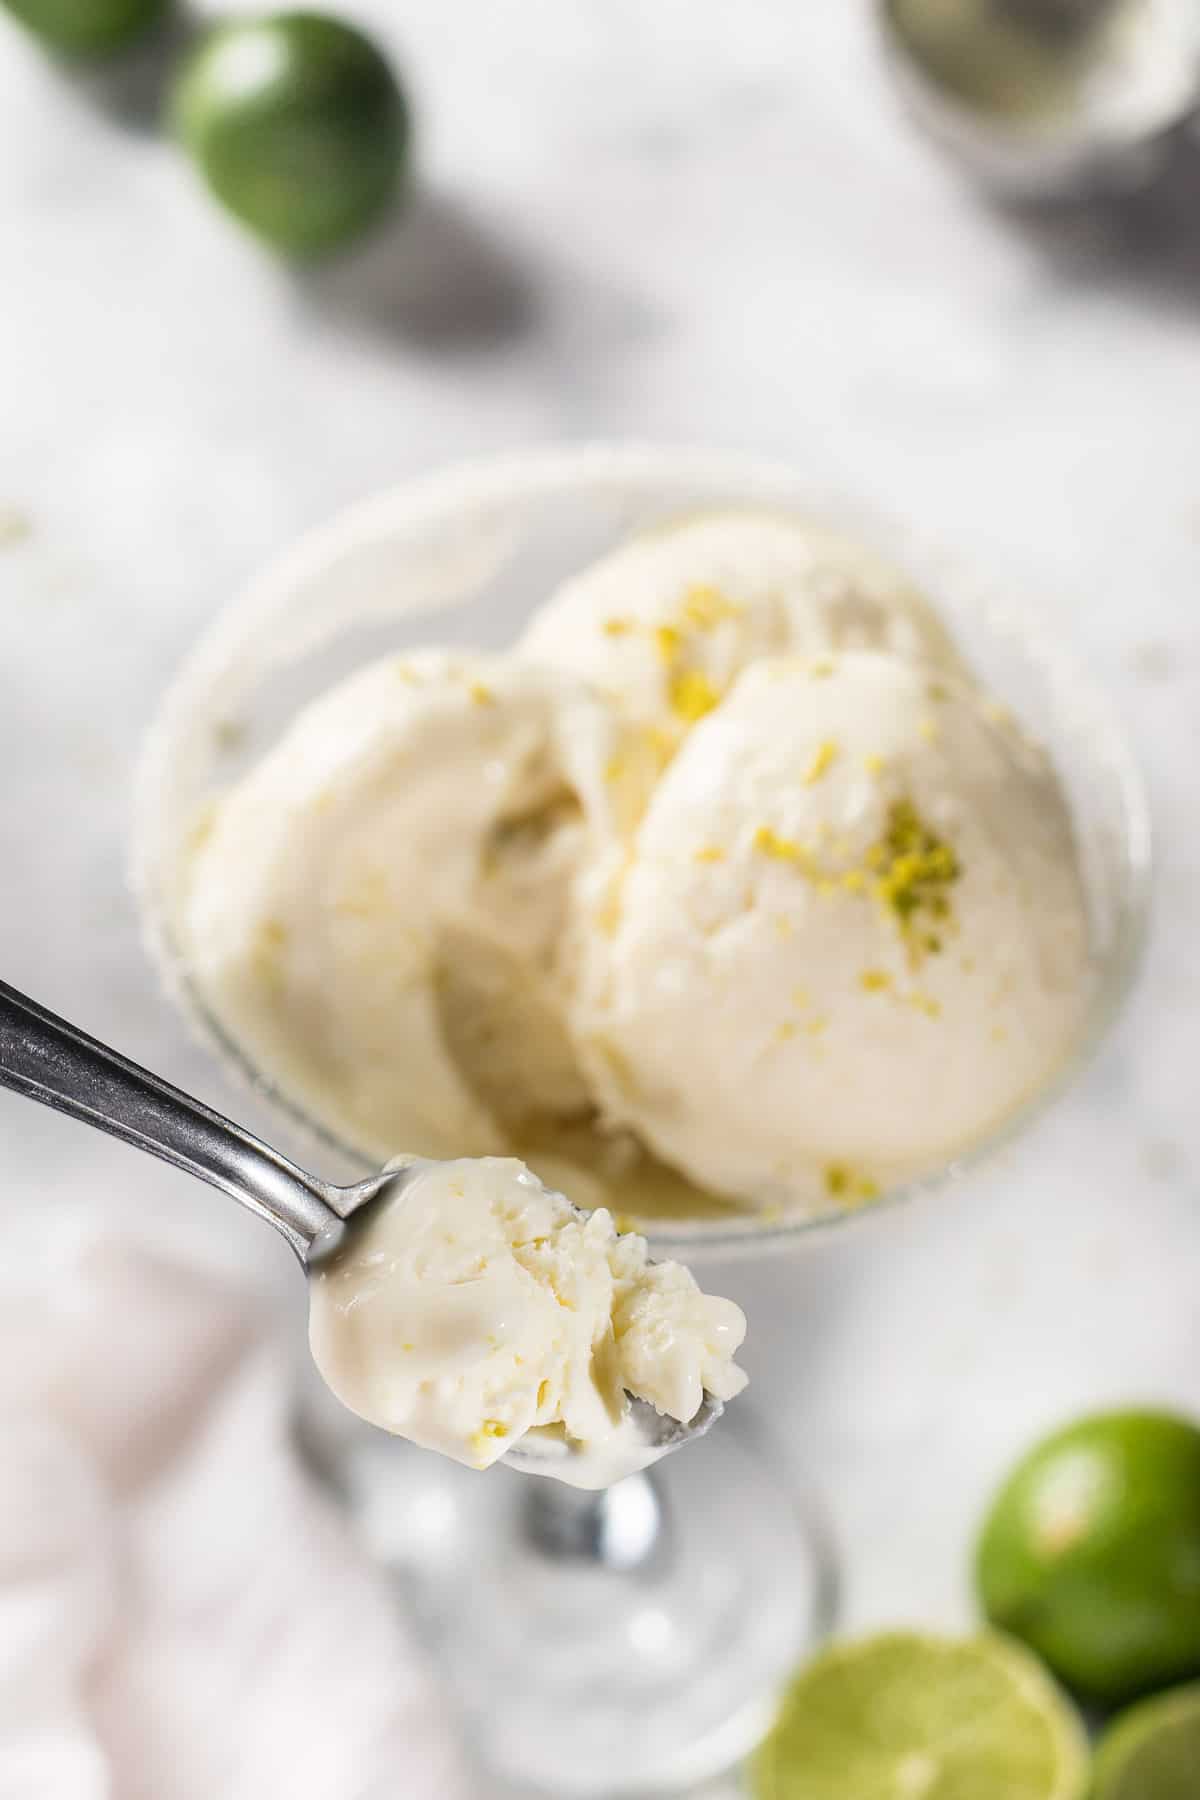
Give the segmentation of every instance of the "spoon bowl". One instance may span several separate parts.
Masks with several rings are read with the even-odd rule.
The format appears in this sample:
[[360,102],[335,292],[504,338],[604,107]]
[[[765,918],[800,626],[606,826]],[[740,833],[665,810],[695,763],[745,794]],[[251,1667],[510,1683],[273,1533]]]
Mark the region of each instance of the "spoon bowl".
[[[67,1114],[163,1160],[220,1189],[279,1230],[308,1274],[335,1255],[349,1222],[383,1197],[395,1198],[415,1172],[430,1166],[430,1159],[408,1155],[394,1158],[379,1172],[346,1187],[329,1183],[301,1168],[253,1134],[0,981],[0,1085]],[[707,1393],[692,1422],[684,1423],[658,1413],[652,1405],[633,1396],[623,1425],[624,1467],[646,1466],[708,1430],[724,1408]],[[500,1459],[525,1472],[557,1476],[574,1484],[593,1453],[550,1428],[540,1428],[535,1445],[520,1440]]]

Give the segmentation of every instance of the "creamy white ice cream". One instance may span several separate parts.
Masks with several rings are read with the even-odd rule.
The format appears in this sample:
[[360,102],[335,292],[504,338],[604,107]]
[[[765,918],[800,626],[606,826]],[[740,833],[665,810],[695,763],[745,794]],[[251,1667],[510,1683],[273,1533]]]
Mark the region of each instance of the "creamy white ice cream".
[[310,1341],[317,1366],[336,1396],[364,1419],[473,1467],[486,1469],[533,1430],[547,1435],[545,1471],[580,1485],[605,1485],[654,1459],[630,1420],[630,1394],[683,1423],[694,1418],[706,1390],[718,1399],[731,1399],[746,1383],[733,1359],[745,1333],[745,1318],[733,1302],[705,1295],[681,1264],[648,1262],[644,1238],[618,1234],[606,1210],[585,1217],[513,1159],[483,1158],[413,1165],[399,1191],[368,1207],[334,1255],[311,1279]]
[[977,692],[926,664],[861,651],[823,659],[764,662],[746,672],[723,705],[695,727],[657,788],[637,837],[611,936],[596,935],[575,1019],[584,1071],[605,1112],[699,1182],[764,1205],[802,1206],[869,1198],[895,1177],[938,1166],[969,1147],[1037,1088],[1064,1059],[1078,1026],[1086,984],[1086,923],[1069,821],[1052,768]]
[[428,652],[371,665],[304,710],[280,743],[219,806],[199,834],[181,926],[189,969],[209,1008],[253,1061],[326,1126],[381,1159],[397,1149],[440,1156],[503,1151],[531,1118],[571,1118],[591,1104],[562,1017],[585,908],[578,892],[622,840],[645,797],[639,759],[614,717],[569,676],[529,668],[508,658]]
[[781,653],[816,654],[865,647],[956,668],[956,654],[936,615],[908,579],[859,544],[788,516],[740,511],[710,514],[637,537],[568,580],[534,616],[520,645],[521,653],[591,681],[669,751],[692,725],[719,703],[743,668],[756,659]]
[[973,684],[931,608],[904,577],[855,544],[786,516],[726,511],[640,536],[564,584],[508,656],[427,652],[375,664],[309,707],[201,830],[179,932],[192,980],[222,1028],[314,1118],[380,1159],[398,1148],[434,1157],[518,1154],[584,1204],[680,1218],[738,1203],[803,1210],[864,1198],[966,1151],[1040,1087],[1070,1052],[1086,999],[1087,933],[1070,824],[1053,769]]

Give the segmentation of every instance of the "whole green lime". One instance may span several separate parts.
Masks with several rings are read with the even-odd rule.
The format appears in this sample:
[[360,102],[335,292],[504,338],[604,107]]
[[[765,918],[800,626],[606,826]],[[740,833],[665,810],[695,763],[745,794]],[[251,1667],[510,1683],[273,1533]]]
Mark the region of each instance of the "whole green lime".
[[1157,1412],[1127,1411],[1087,1418],[1061,1430],[1035,1447],[1006,1481],[988,1514],[977,1549],[977,1581],[989,1621],[1027,1642],[1075,1692],[1108,1705],[1200,1673],[1200,1430],[1183,1419]]
[[295,11],[220,25],[191,53],[176,83],[170,107],[180,135],[216,196],[247,226],[270,245],[298,257],[316,256],[346,244],[384,211],[396,191],[410,136],[408,107],[388,61],[364,35],[340,21],[314,13]]
[[99,56],[122,48],[150,28],[167,9],[170,0],[0,0],[8,10],[51,49],[71,56]]
[[1092,1800],[1195,1800],[1200,1790],[1200,1685],[1192,1685],[1146,1700],[1120,1716],[1105,1733],[1098,1746],[1093,1771]]

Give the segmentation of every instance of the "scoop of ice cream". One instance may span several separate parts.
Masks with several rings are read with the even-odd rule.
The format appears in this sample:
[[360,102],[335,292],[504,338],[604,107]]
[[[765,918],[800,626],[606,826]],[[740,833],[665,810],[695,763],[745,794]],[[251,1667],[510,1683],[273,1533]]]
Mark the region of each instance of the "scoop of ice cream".
[[274,750],[223,800],[199,837],[181,924],[189,969],[203,1000],[236,1043],[309,1113],[367,1152],[383,1156],[398,1144],[429,1156],[498,1151],[530,1117],[567,1118],[589,1105],[562,1013],[574,958],[574,890],[622,837],[639,802],[637,756],[621,753],[619,728],[606,709],[568,676],[525,668],[510,659],[431,652],[369,666],[306,709]]
[[933,611],[904,576],[857,543],[791,517],[749,512],[711,514],[636,538],[567,581],[533,618],[522,642],[523,654],[586,678],[618,703],[669,752],[691,725],[715,706],[752,660],[781,653],[813,655],[854,648],[878,649],[957,668],[956,652]]
[[1036,1089],[1065,1057],[1080,1020],[1086,974],[1087,925],[1069,822],[1052,768],[976,691],[925,665],[866,652],[812,661],[782,659],[747,670],[726,702],[692,732],[656,790],[636,840],[612,937],[597,942],[575,1017],[583,1060],[607,1113],[703,1184],[770,1205],[867,1198],[893,1177],[932,1167],[964,1150]]
[[601,1470],[604,1485],[648,1461],[628,1427],[630,1393],[684,1423],[698,1411],[705,1390],[724,1400],[741,1391],[746,1379],[732,1360],[746,1332],[744,1316],[733,1302],[705,1295],[685,1267],[648,1263],[644,1238],[619,1235],[603,1209],[585,1217],[513,1159],[485,1158],[416,1165],[395,1193],[370,1206],[311,1282],[310,1344],[318,1367],[334,1393],[360,1417],[478,1469],[487,1468],[529,1431],[553,1429],[584,1452],[577,1458],[547,1461],[547,1471],[578,1480],[579,1468]]

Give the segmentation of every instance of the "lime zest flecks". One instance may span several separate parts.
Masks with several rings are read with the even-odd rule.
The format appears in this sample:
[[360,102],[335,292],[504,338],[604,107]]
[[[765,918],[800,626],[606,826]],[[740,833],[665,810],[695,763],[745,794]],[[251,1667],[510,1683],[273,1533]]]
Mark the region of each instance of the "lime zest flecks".
[[609,757],[604,767],[604,779],[609,786],[620,787],[629,782],[631,792],[627,798],[634,814],[626,823],[631,826],[639,822],[645,808],[648,791],[653,779],[664,772],[678,748],[678,741],[660,727],[646,726],[624,736],[619,747]]
[[867,852],[867,865],[878,872],[873,891],[882,907],[897,921],[916,959],[930,947],[919,927],[931,919],[946,920],[950,914],[949,892],[963,872],[954,847],[938,836],[921,816],[911,800],[901,798],[888,809],[886,835]]
[[651,725],[644,728],[644,736],[647,747],[664,769],[676,753],[677,744],[671,733],[662,727]]
[[485,1419],[470,1440],[471,1447],[477,1457],[481,1459],[485,1457],[491,1442],[504,1439],[509,1435],[508,1427],[501,1421],[494,1419]]
[[872,753],[865,756],[863,760],[863,766],[867,774],[874,779],[879,777],[883,773],[886,766],[886,759],[877,753]]
[[803,776],[803,781],[806,786],[814,785],[827,773],[839,756],[839,746],[834,740],[826,739],[819,744],[812,756]]
[[879,993],[888,991],[892,985],[892,977],[887,971],[876,968],[867,968],[860,973],[859,984],[864,991],[870,993]]
[[689,587],[685,593],[681,608],[681,618],[687,624],[701,631],[711,631],[722,622],[743,616],[744,606],[731,601],[714,585],[698,582]]
[[629,617],[615,616],[605,620],[602,625],[602,631],[607,636],[615,638],[628,635],[635,630],[635,622]]
[[776,1027],[775,1038],[777,1042],[785,1042],[795,1038],[799,1027],[795,1021],[788,1020],[782,1022]]
[[670,682],[669,697],[672,709],[677,716],[689,723],[695,723],[717,707],[720,700],[720,694],[706,675],[698,669],[687,669],[676,674]]
[[932,829],[909,798],[901,798],[888,807],[883,835],[845,867],[838,864],[852,849],[848,839],[835,837],[829,826],[817,827],[818,849],[762,823],[753,834],[752,846],[759,854],[792,865],[819,897],[828,898],[838,893],[875,899],[885,917],[898,928],[914,968],[928,955],[942,952],[945,938],[956,931],[949,893],[964,872],[954,847]]
[[468,691],[471,702],[477,706],[489,706],[495,703],[495,692],[483,682],[477,680],[470,683]]
[[804,844],[776,833],[773,828],[763,824],[756,830],[753,842],[755,850],[773,859],[804,866],[808,865],[811,853]]
[[809,667],[810,679],[817,680],[830,678],[835,673],[836,665],[832,659],[826,658],[816,659]]
[[877,1182],[869,1176],[857,1171],[849,1164],[837,1161],[827,1163],[823,1171],[823,1178],[826,1191],[831,1197],[845,1204],[854,1204],[872,1200],[878,1197],[880,1189]]
[[682,635],[678,628],[669,624],[661,624],[653,628],[652,636],[659,659],[665,664],[671,664],[678,654],[682,644]]
[[716,845],[707,845],[699,848],[693,853],[693,860],[698,863],[705,864],[713,864],[723,862],[726,858],[727,853],[724,848]]
[[922,740],[928,743],[936,742],[940,735],[939,727],[937,721],[929,716],[924,716],[919,720],[917,728],[918,733]]

